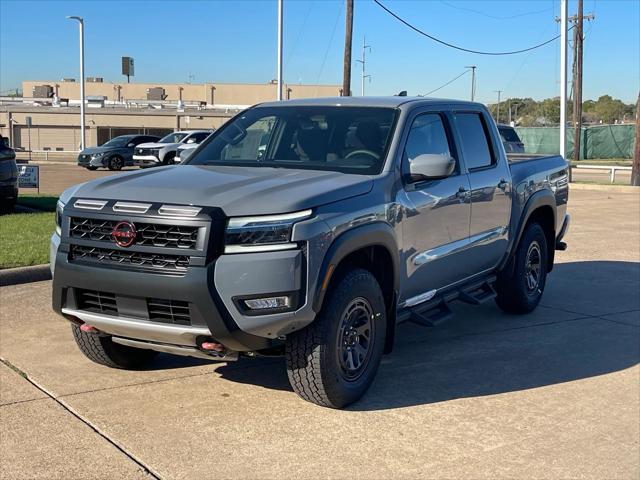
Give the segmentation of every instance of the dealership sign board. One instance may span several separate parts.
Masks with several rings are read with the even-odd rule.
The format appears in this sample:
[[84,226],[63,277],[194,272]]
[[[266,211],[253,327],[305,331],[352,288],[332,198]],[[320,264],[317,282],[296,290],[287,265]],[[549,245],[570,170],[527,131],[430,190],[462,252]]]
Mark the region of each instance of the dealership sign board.
[[39,165],[19,165],[18,168],[19,172],[19,176],[18,183],[19,188],[35,188],[39,189]]

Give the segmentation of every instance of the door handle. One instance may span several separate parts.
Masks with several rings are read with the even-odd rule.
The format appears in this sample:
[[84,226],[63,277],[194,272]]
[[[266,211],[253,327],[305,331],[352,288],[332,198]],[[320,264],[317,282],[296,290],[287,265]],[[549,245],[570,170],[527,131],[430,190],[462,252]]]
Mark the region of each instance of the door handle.
[[508,183],[504,178],[502,179],[501,179],[497,186],[500,189],[504,191],[505,191],[508,185]]
[[463,200],[464,199],[468,197],[469,193],[469,192],[464,186],[460,186],[456,194],[456,197]]

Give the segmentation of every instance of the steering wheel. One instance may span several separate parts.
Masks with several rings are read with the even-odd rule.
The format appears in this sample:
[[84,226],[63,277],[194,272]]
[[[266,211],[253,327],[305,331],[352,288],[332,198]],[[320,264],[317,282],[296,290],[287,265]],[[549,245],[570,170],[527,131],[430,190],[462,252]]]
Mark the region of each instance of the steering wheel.
[[380,156],[376,153],[370,150],[363,149],[359,149],[353,151],[346,155],[345,159],[349,159],[357,155],[366,155],[370,156],[374,158],[374,160],[379,160]]

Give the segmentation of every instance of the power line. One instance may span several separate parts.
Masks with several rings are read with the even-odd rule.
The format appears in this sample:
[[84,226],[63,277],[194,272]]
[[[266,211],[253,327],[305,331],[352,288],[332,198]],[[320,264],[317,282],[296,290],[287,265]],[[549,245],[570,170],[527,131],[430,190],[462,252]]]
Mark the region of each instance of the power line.
[[425,97],[447,86],[469,72],[471,70],[465,70],[460,74],[455,77],[446,83],[435,89],[423,95]]
[[525,49],[503,52],[492,52],[480,51],[464,48],[439,39],[421,30],[400,17],[385,6],[378,0],[372,0],[389,14],[408,27],[420,34],[432,40],[441,44],[461,51],[482,55],[500,56],[505,55],[510,55],[527,52],[544,46],[560,38],[560,34],[544,42]]
[[551,8],[546,8],[541,10],[531,11],[513,15],[505,16],[497,16],[491,15],[481,11],[470,8],[455,5],[449,2],[444,0],[440,0],[440,3],[444,4],[454,9],[463,10],[471,12],[490,18],[498,20],[503,20],[516,18],[543,13],[551,10]]

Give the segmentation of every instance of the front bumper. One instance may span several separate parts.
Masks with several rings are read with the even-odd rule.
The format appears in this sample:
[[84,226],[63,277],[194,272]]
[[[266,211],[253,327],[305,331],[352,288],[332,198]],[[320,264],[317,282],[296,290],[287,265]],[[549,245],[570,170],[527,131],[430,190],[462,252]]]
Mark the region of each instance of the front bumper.
[[133,162],[135,166],[145,167],[148,166],[155,166],[161,163],[158,157],[151,155],[133,155]]
[[[197,347],[204,337],[209,337],[233,351],[255,351],[273,347],[286,334],[304,327],[316,317],[307,298],[306,261],[304,251],[296,250],[277,252],[223,255],[206,266],[191,266],[182,277],[73,263],[68,260],[69,245],[60,241],[59,235],[53,235],[51,245],[51,262],[53,275],[53,309],[71,321],[78,319],[114,336],[186,347]],[[298,308],[292,311],[262,315],[248,315],[238,306],[242,298],[266,297],[287,292],[298,292]],[[191,320],[191,325],[172,325],[149,320],[147,301],[159,298],[188,303]],[[84,311],[78,296],[80,291],[86,289],[114,294],[118,307],[118,314]]]
[[98,157],[94,157],[82,155],[79,155],[77,161],[77,165],[83,167],[101,167],[105,165],[105,156]]

